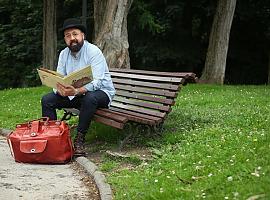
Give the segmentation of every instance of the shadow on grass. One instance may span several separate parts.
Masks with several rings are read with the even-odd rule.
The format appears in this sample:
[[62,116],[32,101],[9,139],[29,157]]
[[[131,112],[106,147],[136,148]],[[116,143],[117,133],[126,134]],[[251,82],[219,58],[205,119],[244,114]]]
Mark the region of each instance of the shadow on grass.
[[170,113],[167,119],[164,124],[164,128],[166,132],[167,133],[184,132],[188,132],[195,129],[199,129],[214,123],[214,120],[209,117],[196,115],[189,114],[182,112],[173,112],[171,113]]
[[165,121],[163,126],[159,131],[155,131],[147,126],[143,126],[138,123],[139,128],[136,128],[136,126],[128,131],[126,130],[119,130],[115,128],[98,123],[92,122],[90,129],[87,134],[86,139],[87,146],[94,152],[106,149],[115,150],[119,148],[120,144],[131,131],[135,131],[131,138],[126,143],[123,148],[128,149],[137,148],[141,148],[156,147],[165,143],[171,143],[171,141],[166,141],[169,135],[181,135],[195,129],[200,129],[213,123],[213,120],[209,117],[194,115],[182,112],[172,112]]
[[147,126],[144,126],[140,124],[136,125],[130,129],[126,128],[124,130],[120,130],[101,124],[97,123],[93,123],[87,135],[86,140],[88,144],[93,145],[97,145],[98,147],[96,148],[102,148],[106,147],[111,149],[115,149],[119,148],[121,142],[132,132],[132,135],[127,141],[123,148],[130,148],[143,147],[147,146],[147,142],[153,140],[158,137],[160,137],[160,133],[157,133],[152,129]]

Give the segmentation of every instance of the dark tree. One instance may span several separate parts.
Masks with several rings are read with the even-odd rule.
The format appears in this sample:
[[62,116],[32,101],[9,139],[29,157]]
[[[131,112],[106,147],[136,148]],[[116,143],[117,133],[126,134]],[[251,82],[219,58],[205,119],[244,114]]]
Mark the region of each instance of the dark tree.
[[109,67],[120,68],[130,68],[130,61],[128,48],[129,48],[128,36],[127,27],[127,16],[133,0],[94,0],[94,42],[103,52],[106,58]]
[[43,67],[53,70],[57,69],[56,68],[56,64],[57,54],[56,55],[57,49],[57,39],[56,18],[56,0],[44,0],[43,3]]
[[212,27],[210,36],[208,49],[206,58],[205,65],[202,75],[200,79],[203,82],[212,83],[223,84],[225,75],[226,64],[228,48],[229,44],[230,32],[236,5],[236,0],[229,0],[225,1],[223,0],[218,0],[217,8]]

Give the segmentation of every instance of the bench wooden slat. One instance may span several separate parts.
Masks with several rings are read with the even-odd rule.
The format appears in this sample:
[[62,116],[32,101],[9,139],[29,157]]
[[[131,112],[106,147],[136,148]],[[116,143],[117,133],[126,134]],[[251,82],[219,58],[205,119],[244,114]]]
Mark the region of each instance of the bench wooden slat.
[[93,118],[94,121],[99,122],[112,127],[119,129],[123,129],[124,127],[124,123],[122,123],[115,121],[114,120],[102,117],[95,114]]
[[166,113],[162,112],[154,111],[156,110],[145,109],[137,106],[127,105],[126,105],[119,103],[113,101],[111,104],[111,106],[119,108],[122,108],[128,110],[134,111],[140,113],[148,114],[154,116],[163,118],[164,116],[165,118]]
[[114,107],[110,107],[110,110],[115,111],[120,113],[129,114],[127,115],[136,117],[140,118],[143,118],[147,120],[150,120],[157,124],[161,122],[162,122],[162,118],[156,117],[149,115],[144,114],[135,112],[133,111],[126,110],[119,108]]
[[133,74],[128,74],[116,72],[111,72],[111,76],[113,77],[130,78],[134,79],[145,80],[150,81],[148,80],[162,82],[181,83],[185,81],[183,80],[185,79],[172,77],[156,76],[141,75]]
[[127,91],[131,91],[135,92],[134,91],[143,93],[148,94],[152,94],[156,95],[169,97],[173,97],[173,98],[177,96],[178,93],[176,92],[171,92],[167,90],[155,90],[141,87],[135,86],[134,87],[130,86],[115,84],[114,85],[115,89],[125,90]]
[[158,120],[148,119],[144,117],[146,116],[141,117],[129,114],[123,113],[121,110],[120,112],[114,111],[111,109],[107,109],[104,111],[115,114],[116,115],[122,116],[126,118],[130,121],[136,122],[144,124],[153,125],[158,124],[161,119],[160,117]]
[[[154,117],[152,116],[134,112],[116,108],[112,108],[108,109],[104,108],[98,108],[94,116],[93,120],[119,129],[123,129],[124,124],[128,121],[132,121],[136,122],[150,125],[154,125],[159,123],[163,120],[160,118]],[[65,112],[71,112],[76,115],[80,114],[78,109],[70,108],[64,108]],[[107,113],[106,116],[101,116],[105,114],[103,113]],[[115,121],[115,116],[118,116]]]
[[162,76],[166,76],[179,77],[187,79],[196,79],[196,74],[191,72],[164,72],[156,71],[140,70],[128,69],[110,68],[110,71],[113,72],[125,73],[142,74],[152,75],[157,76],[155,75]]
[[117,115],[113,113],[108,112],[103,110],[97,109],[96,113],[95,114],[100,116],[103,117],[111,119],[121,123],[124,123],[128,121],[129,120],[125,117]]
[[76,115],[80,115],[79,114],[80,111],[78,109],[72,108],[64,108],[65,111],[72,113]]
[[137,81],[130,79],[124,79],[116,78],[112,78],[114,83],[118,83],[122,84],[138,86],[144,86],[152,88],[157,88],[170,90],[174,91],[178,91],[180,87],[179,83],[178,85],[169,84],[165,83],[158,83],[142,81]]
[[133,92],[129,92],[120,90],[117,90],[116,93],[117,96],[129,97],[131,98],[143,100],[155,102],[164,104],[169,105],[174,105],[175,103],[176,102],[172,99],[169,99],[157,97],[146,95],[141,94]]
[[115,96],[114,99],[115,102],[119,102],[127,104],[140,106],[142,107],[154,109],[163,111],[168,112],[170,112],[171,109],[170,106],[165,106],[158,104],[144,102],[136,100],[129,99],[125,98],[120,98],[117,96]]
[[[97,115],[103,117],[108,118],[121,123],[124,123],[128,121],[129,120],[125,117],[113,114],[111,114],[102,110],[98,109],[97,108],[95,115]],[[77,109],[73,108],[64,108],[65,112],[69,112],[75,114],[75,115],[79,115],[79,112],[81,112]]]

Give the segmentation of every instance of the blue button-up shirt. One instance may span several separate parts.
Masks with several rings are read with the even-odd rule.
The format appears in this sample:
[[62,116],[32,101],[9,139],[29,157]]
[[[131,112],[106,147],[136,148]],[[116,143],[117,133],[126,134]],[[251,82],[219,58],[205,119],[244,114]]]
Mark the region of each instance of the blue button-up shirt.
[[101,90],[105,92],[108,96],[111,102],[115,94],[115,90],[108,68],[105,58],[100,49],[96,46],[92,44],[85,40],[84,39],[84,44],[80,50],[75,56],[71,54],[71,52],[68,47],[61,51],[58,62],[57,72],[65,76],[72,72],[90,65],[92,69],[93,78],[92,82],[85,85],[84,87],[89,91]]

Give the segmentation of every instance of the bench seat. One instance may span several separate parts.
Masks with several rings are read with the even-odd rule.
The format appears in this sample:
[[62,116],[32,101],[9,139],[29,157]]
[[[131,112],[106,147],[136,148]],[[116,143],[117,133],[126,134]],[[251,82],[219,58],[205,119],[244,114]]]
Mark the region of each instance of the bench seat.
[[[93,120],[118,129],[124,129],[125,124],[131,122],[153,126],[157,126],[163,123],[167,116],[171,111],[173,106],[182,86],[188,83],[196,83],[197,79],[196,75],[194,73],[186,72],[164,72],[128,69],[110,69],[111,76],[116,90],[116,94],[111,104],[110,108],[107,109],[103,108],[96,111]],[[62,120],[68,120],[71,116],[79,114],[79,110],[72,108],[65,108],[65,113]]]

